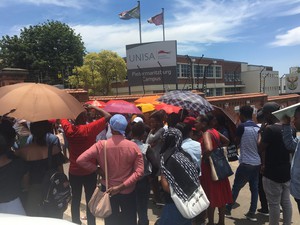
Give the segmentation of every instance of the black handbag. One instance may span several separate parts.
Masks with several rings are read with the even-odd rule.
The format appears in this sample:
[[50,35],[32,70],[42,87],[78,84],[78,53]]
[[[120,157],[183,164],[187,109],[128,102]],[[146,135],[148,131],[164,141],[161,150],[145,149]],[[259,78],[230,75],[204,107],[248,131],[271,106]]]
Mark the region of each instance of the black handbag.
[[224,148],[220,146],[220,143],[218,142],[217,141],[213,134],[212,135],[213,137],[218,144],[218,147],[212,151],[209,157],[209,161],[210,163],[212,180],[215,181],[221,180],[225,179],[230,176],[233,175],[233,172],[226,157],[224,152]]

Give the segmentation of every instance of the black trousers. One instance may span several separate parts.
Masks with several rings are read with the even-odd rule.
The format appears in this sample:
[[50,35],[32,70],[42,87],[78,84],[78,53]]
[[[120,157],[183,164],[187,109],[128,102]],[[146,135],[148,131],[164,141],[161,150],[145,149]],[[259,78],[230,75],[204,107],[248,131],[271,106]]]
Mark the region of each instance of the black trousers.
[[96,225],[95,217],[92,215],[88,207],[88,203],[96,187],[97,180],[97,176],[96,173],[88,174],[90,175],[81,176],[73,175],[69,173],[69,178],[70,184],[72,188],[72,199],[71,206],[72,222],[77,224],[81,224],[80,215],[80,207],[82,192],[82,187],[84,187],[86,203],[86,208],[87,224],[90,225]]
[[[136,197],[136,192],[134,191],[128,194],[117,194],[111,197],[110,200],[112,210],[112,214],[103,221],[105,221],[105,225],[137,225],[137,218]],[[105,186],[101,185],[101,190],[104,191],[106,190]]]
[[264,210],[268,211],[268,204],[265,193],[263,187],[262,178],[263,176],[260,172],[259,177],[259,182],[258,186],[259,192],[259,199],[261,203],[261,208]]

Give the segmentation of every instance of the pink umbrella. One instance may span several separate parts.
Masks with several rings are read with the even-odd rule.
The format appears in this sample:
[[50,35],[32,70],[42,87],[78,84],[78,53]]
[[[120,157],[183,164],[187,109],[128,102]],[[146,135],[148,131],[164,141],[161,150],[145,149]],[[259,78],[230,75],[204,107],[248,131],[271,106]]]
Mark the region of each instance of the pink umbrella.
[[131,114],[142,114],[142,112],[132,103],[122,100],[109,100],[111,101],[107,102],[105,107],[104,108],[105,111],[112,113],[118,113],[122,114],[126,113]]
[[86,102],[85,103],[85,104],[89,104],[95,106],[99,108],[105,108],[103,107],[107,104],[105,102],[98,100],[91,100]]
[[155,106],[156,110],[161,110],[161,109],[165,111],[168,114],[174,113],[178,113],[180,111],[181,107],[170,105],[163,103],[160,104]]

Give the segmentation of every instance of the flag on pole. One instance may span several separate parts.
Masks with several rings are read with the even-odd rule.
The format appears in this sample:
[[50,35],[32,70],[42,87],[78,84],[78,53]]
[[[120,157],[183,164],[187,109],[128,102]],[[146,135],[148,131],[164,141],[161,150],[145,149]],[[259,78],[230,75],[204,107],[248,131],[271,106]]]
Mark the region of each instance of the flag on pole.
[[140,17],[140,12],[139,5],[130,10],[122,12],[119,15],[120,19],[126,20],[133,19],[131,18],[139,19]]
[[151,24],[155,24],[156,26],[161,25],[163,25],[164,21],[163,14],[163,12],[160,13],[148,19],[147,22]]

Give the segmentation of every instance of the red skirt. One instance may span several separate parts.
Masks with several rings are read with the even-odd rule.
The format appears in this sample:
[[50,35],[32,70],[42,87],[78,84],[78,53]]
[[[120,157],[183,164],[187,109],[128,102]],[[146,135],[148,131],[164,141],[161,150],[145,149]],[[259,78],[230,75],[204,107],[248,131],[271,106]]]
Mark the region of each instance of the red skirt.
[[211,169],[209,163],[204,162],[204,160],[202,160],[201,167],[201,176],[200,181],[203,188],[210,202],[210,207],[221,207],[225,206],[225,205],[233,202],[231,189],[229,180],[227,178],[223,180],[219,181],[213,181],[211,177]]

